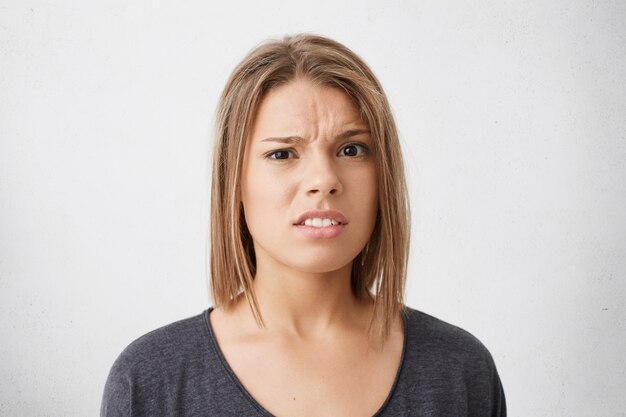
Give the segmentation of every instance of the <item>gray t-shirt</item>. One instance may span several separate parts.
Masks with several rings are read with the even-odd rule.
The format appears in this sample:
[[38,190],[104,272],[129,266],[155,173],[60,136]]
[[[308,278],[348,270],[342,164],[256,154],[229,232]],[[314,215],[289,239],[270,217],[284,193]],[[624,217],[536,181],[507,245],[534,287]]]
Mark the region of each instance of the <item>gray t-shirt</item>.
[[[101,409],[101,417],[135,416],[224,416],[272,416],[245,389],[226,361],[216,341],[208,317],[212,307],[200,314],[168,325],[146,334],[133,342],[122,352],[113,365],[106,382]],[[506,417],[505,395],[492,356],[480,341],[466,331],[416,310],[407,307],[407,315],[403,317],[405,338],[401,362],[392,388],[385,402],[376,413],[377,417],[403,416],[488,417]]]

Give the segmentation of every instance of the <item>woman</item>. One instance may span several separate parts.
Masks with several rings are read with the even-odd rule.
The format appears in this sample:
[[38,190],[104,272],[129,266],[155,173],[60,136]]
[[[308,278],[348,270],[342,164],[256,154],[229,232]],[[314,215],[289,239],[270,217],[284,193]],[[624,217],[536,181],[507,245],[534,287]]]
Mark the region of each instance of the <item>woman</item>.
[[126,348],[114,364],[106,384],[101,416],[175,415],[186,416],[506,416],[504,393],[492,358],[486,348],[470,333],[403,305],[409,238],[409,214],[401,153],[395,126],[384,92],[374,75],[359,57],[339,43],[319,36],[299,35],[257,46],[238,66],[229,79],[218,106],[217,131],[213,171],[211,219],[211,288],[215,306],[199,315],[166,326],[141,337]]

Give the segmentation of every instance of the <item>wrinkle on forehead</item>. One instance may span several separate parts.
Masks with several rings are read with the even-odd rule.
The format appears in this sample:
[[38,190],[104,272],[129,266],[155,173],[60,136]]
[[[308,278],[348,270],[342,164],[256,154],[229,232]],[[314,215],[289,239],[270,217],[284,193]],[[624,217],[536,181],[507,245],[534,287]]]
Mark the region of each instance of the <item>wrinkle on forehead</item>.
[[309,140],[324,139],[330,140],[347,129],[363,128],[367,129],[368,125],[362,118],[359,109],[350,96],[339,88],[326,86],[307,79],[299,78],[270,90],[261,102],[251,129],[251,137],[255,142],[271,136],[301,136]]

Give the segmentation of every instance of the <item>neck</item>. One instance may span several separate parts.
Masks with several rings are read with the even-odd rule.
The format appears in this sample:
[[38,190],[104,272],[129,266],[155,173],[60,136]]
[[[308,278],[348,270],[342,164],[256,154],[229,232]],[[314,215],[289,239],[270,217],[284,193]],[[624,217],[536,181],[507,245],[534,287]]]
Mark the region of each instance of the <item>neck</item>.
[[351,273],[351,263],[336,271],[320,273],[310,273],[271,267],[263,263],[258,263],[254,283],[254,288],[267,331],[285,332],[302,338],[313,338],[320,335],[326,334],[328,330],[354,324],[370,317],[363,312],[369,311],[366,304],[357,300],[352,293],[350,281]]

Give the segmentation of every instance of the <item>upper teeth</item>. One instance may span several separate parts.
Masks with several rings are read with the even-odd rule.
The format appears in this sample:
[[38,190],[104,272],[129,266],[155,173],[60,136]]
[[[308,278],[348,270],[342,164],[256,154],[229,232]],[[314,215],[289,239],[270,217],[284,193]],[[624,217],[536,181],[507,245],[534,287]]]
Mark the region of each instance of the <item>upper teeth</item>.
[[326,227],[332,225],[337,225],[340,223],[339,222],[333,219],[313,218],[309,218],[304,221],[304,225],[308,226],[321,227]]

